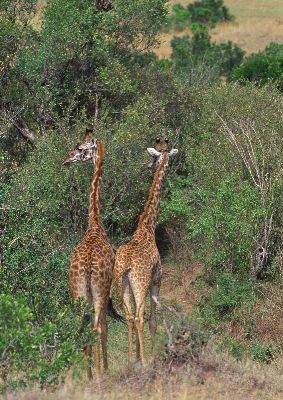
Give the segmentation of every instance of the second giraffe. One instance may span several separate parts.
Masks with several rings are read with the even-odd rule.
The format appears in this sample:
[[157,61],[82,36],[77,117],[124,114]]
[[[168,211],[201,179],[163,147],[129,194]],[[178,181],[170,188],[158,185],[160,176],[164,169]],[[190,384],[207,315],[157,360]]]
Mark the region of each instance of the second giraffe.
[[[137,359],[141,359],[143,365],[145,365],[145,360],[143,338],[143,319],[146,297],[149,291],[151,304],[149,323],[150,332],[152,340],[152,351],[154,348],[154,340],[157,328],[156,319],[156,304],[152,296],[157,297],[160,289],[162,270],[160,256],[156,243],[155,236],[155,229],[159,210],[160,198],[160,192],[165,171],[168,165],[169,157],[178,153],[177,149],[168,150],[168,139],[163,140],[157,139],[155,147],[146,149],[152,157],[152,166],[157,167],[144,209],[139,218],[139,223],[131,241],[124,245],[120,246],[117,251],[114,269],[114,280],[121,295],[128,327],[128,343],[129,359],[132,360],[132,339],[134,324],[136,328],[136,355]],[[133,295],[136,307],[135,312],[135,319],[131,305],[131,292]]]

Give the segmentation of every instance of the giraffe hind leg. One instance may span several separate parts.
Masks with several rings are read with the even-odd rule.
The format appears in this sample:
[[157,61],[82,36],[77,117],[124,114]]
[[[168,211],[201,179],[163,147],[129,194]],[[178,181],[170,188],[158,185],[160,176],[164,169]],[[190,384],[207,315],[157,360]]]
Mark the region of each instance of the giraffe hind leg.
[[128,357],[129,361],[132,361],[132,339],[134,327],[134,318],[131,305],[131,290],[128,276],[128,272],[122,276],[117,282],[118,287],[121,294],[124,310],[126,317],[126,321],[128,329]]
[[[94,321],[92,329],[95,336],[94,339],[94,347],[95,361],[96,375],[97,379],[99,379],[101,374],[100,365],[100,352],[101,332],[101,311],[96,302],[94,306],[95,310],[95,321]],[[107,356],[106,354],[106,358],[107,360]]]
[[93,378],[91,366],[91,355],[92,349],[90,344],[87,344],[84,348],[84,355],[86,359],[88,364],[87,369],[87,376],[89,380],[92,380]]
[[94,298],[94,320],[92,328],[93,329],[94,337],[95,361],[97,378],[99,379],[101,370],[100,365],[100,345],[102,350],[102,354],[103,366],[104,370],[108,370],[107,347],[107,329],[106,314],[108,298],[107,291],[101,290],[93,278],[91,285],[92,294]]
[[143,365],[145,366],[144,344],[143,337],[143,320],[145,301],[145,297],[143,300],[137,301],[136,302],[136,312],[135,321],[137,336],[138,343],[137,348],[138,351],[139,349],[139,353],[138,355]]
[[145,365],[144,347],[143,336],[143,332],[144,312],[146,296],[148,290],[148,286],[143,284],[141,285],[138,278],[135,274],[130,272],[129,275],[130,286],[132,290],[135,302],[136,309],[135,318],[135,323],[137,339],[137,358],[141,360],[142,364]]
[[101,344],[102,351],[103,369],[106,370],[108,369],[107,345],[107,333],[106,310],[106,305],[103,307],[95,307],[95,321],[93,325],[93,331],[95,335],[94,345],[95,351],[95,355],[96,373],[98,380],[101,374],[100,361],[100,346]]
[[[72,294],[76,301],[80,301],[80,306],[84,309],[84,313],[79,331],[79,334],[82,334],[87,326],[91,320],[91,311],[93,302],[93,298],[90,289],[88,281],[86,275],[78,275],[71,270],[70,277],[70,282],[71,290]],[[84,347],[83,352],[85,358],[87,362],[87,375],[89,380],[93,378],[91,366],[92,352],[92,347],[88,342]]]

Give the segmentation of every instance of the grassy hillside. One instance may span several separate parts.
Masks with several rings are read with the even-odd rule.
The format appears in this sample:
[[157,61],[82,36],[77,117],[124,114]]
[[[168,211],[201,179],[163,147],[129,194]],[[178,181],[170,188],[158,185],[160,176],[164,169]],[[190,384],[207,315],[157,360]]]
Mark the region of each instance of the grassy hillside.
[[[211,32],[213,39],[217,42],[223,42],[229,40],[233,41],[246,51],[247,54],[263,50],[267,44],[273,41],[278,42],[283,42],[283,4],[281,0],[225,0],[224,3],[235,17],[235,22],[218,24],[216,28]],[[171,50],[170,41],[174,35],[182,35],[185,33],[165,33],[160,36],[161,45],[156,51],[159,57],[166,58],[170,56]],[[187,0],[171,0],[168,5],[179,4],[185,6],[191,2]]]

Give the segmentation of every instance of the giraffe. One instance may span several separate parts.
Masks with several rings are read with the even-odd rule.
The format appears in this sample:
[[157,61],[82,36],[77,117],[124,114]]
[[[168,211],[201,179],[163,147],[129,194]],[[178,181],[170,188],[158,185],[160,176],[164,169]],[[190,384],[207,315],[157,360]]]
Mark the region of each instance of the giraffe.
[[[104,151],[102,142],[93,138],[93,129],[87,129],[84,139],[69,154],[62,164],[65,165],[89,160],[93,160],[94,166],[94,172],[89,200],[89,210],[88,227],[81,242],[75,248],[71,256],[69,275],[69,283],[72,295],[74,299],[85,298],[90,309],[94,307],[95,315],[92,329],[98,336],[95,341],[95,354],[96,372],[98,378],[100,375],[100,366],[99,341],[101,341],[102,352],[103,356],[103,366],[105,370],[108,368],[107,355],[107,330],[106,315],[110,289],[112,281],[115,256],[114,251],[108,240],[107,235],[101,221],[100,210],[100,195],[102,175],[102,168]],[[87,345],[84,350],[85,355],[90,363],[91,351],[91,346]],[[88,378],[93,378],[90,364],[88,370]],[[85,313],[84,320],[85,323],[90,320],[90,316]]]
[[[136,327],[136,353],[137,359],[141,359],[142,364],[145,365],[145,361],[142,328],[143,330],[143,318],[146,296],[150,291],[150,309],[149,326],[152,343],[152,352],[154,349],[154,340],[157,328],[156,319],[156,304],[153,298],[158,296],[161,282],[162,271],[160,255],[156,244],[155,235],[155,229],[159,210],[160,198],[160,192],[165,171],[168,165],[169,157],[176,154],[179,150],[175,149],[168,151],[168,139],[163,140],[157,139],[155,147],[146,149],[152,157],[151,166],[157,167],[144,209],[139,218],[138,226],[131,240],[127,243],[119,247],[116,254],[114,269],[114,283],[118,288],[121,295],[127,323],[128,327],[128,352],[129,360],[132,360],[132,337],[134,326]],[[135,319],[132,311],[130,298],[133,293],[135,305]]]

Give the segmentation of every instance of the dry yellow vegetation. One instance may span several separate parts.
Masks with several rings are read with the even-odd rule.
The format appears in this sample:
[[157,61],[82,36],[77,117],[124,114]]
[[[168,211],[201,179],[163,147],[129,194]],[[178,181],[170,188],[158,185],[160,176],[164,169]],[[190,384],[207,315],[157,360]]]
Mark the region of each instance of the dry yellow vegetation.
[[[273,41],[283,43],[283,0],[225,0],[224,3],[235,17],[235,21],[233,22],[218,24],[216,28],[211,31],[212,37],[216,42],[224,42],[230,40],[237,44],[249,54],[256,52],[265,48],[267,44]],[[160,45],[156,52],[160,58],[170,58],[171,50],[170,42],[173,36],[184,35],[185,32],[165,33],[160,36]],[[169,6],[178,3],[184,6],[193,1],[183,0],[169,0]]]
[[73,400],[77,399],[86,400],[133,400],[137,399],[146,400],[226,400],[230,398],[234,400],[279,400],[283,398],[282,370],[282,361],[277,361],[277,365],[260,365],[250,361],[238,362],[225,354],[220,354],[208,347],[201,352],[198,357],[181,366],[160,363],[154,368],[143,369],[137,366],[130,369],[126,367],[121,368],[119,373],[112,373],[104,374],[100,382],[87,383],[73,378],[68,378],[64,384],[60,385],[53,391],[35,388],[5,395],[5,400]]

